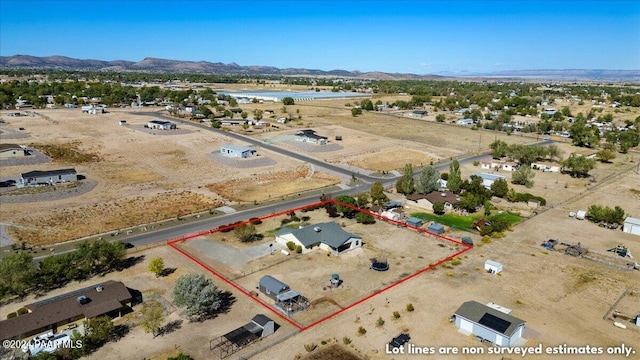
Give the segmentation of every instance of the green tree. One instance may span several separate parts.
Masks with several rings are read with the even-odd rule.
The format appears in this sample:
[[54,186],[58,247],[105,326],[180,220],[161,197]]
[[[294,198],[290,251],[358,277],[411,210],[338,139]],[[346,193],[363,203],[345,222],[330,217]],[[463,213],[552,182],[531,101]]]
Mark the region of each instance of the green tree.
[[282,100],[282,102],[285,106],[290,105],[294,105],[295,103],[294,99],[291,97],[284,97]]
[[427,194],[438,189],[438,180],[440,179],[440,175],[436,169],[430,165],[426,165],[422,170],[417,182],[416,187],[417,192],[421,194]]
[[164,272],[164,263],[162,258],[158,257],[153,257],[155,258],[152,258],[148,266],[148,270],[153,273],[158,277]]
[[[342,203],[343,203],[356,207],[357,203],[356,199],[351,196],[347,195],[340,195],[335,198],[335,200],[336,200]],[[352,208],[338,203],[336,206],[337,211],[343,214],[343,216],[348,217],[349,217],[355,213],[355,210]]]
[[108,316],[103,316],[91,319],[90,319],[85,329],[85,335],[84,339],[87,340],[82,345],[91,348],[97,348],[114,339],[116,335],[115,328],[111,320]]
[[201,274],[187,274],[176,279],[172,295],[173,295],[174,304],[179,307],[184,307],[182,314],[187,316],[190,321],[202,321],[214,316],[220,308],[222,304],[221,295],[220,291],[210,278],[206,278]]
[[528,188],[531,188],[534,184],[533,178],[535,177],[535,173],[531,169],[529,166],[520,166],[517,170],[513,172],[511,182],[514,184],[524,185]]
[[372,215],[362,212],[358,212],[355,216],[355,218],[358,223],[367,224],[373,224],[376,222],[375,219]]
[[10,295],[24,296],[36,283],[36,278],[37,270],[33,260],[32,256],[22,252],[4,256],[0,260],[0,299]]
[[364,192],[362,193],[357,194],[356,199],[357,206],[360,208],[364,208],[368,205],[370,196],[368,193]]
[[436,121],[439,122],[444,122],[446,118],[444,114],[439,114],[437,115],[436,116]]
[[576,121],[570,126],[569,131],[572,138],[572,143],[577,146],[584,147],[594,147],[598,145],[599,141],[599,132],[597,128],[592,128],[587,125],[585,120],[579,120],[576,117]]
[[441,215],[445,213],[444,208],[444,203],[440,202],[437,202],[433,204],[433,210],[434,214],[439,215]]
[[249,242],[254,240],[256,236],[256,230],[255,225],[251,223],[247,223],[247,224],[240,225],[234,228],[234,232],[241,242]]
[[357,117],[355,116],[362,114],[362,109],[359,107],[355,107],[351,109],[351,113],[353,117]]
[[453,160],[450,165],[449,170],[447,184],[447,188],[454,193],[460,193],[462,184],[463,182],[461,176],[460,166],[458,160]]
[[596,156],[601,162],[605,163],[609,163],[613,159],[617,156],[616,155],[613,151],[606,149],[601,149],[603,150],[599,150],[596,154]]
[[396,188],[398,192],[406,195],[415,192],[415,182],[413,176],[413,168],[411,164],[405,164],[404,171],[402,177],[397,181]]
[[163,306],[157,301],[153,300],[150,300],[143,303],[143,307],[141,312],[142,318],[140,324],[145,331],[145,333],[152,333],[154,338],[158,335],[159,330],[161,327],[165,319]]
[[501,140],[496,140],[489,145],[492,150],[492,157],[495,159],[499,159],[502,157],[506,156],[508,148],[508,144],[505,142]]
[[504,198],[509,190],[508,184],[506,180],[502,178],[500,178],[493,182],[491,186],[491,190],[492,190],[494,195],[501,198]]
[[547,146],[546,153],[548,158],[553,161],[557,159],[558,161],[561,157],[561,152],[558,146],[554,144]]
[[242,111],[240,115],[243,120],[246,120],[248,117],[248,113],[246,111]]
[[381,182],[379,181],[375,181],[377,182],[374,182],[371,188],[370,193],[372,199],[372,203],[377,205],[381,205],[389,200],[387,196],[384,193],[384,188]]
[[593,158],[587,158],[583,156],[572,153],[569,157],[562,162],[563,169],[568,170],[573,177],[584,177],[588,176],[588,172],[594,168],[596,160]]
[[259,109],[255,109],[253,112],[253,118],[258,121],[262,119],[263,115],[263,110]]

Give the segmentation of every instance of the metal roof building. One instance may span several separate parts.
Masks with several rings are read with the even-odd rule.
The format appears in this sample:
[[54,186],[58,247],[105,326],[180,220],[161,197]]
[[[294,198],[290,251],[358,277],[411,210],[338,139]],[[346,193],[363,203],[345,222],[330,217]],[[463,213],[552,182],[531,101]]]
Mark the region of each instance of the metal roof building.
[[519,345],[522,341],[521,339],[524,334],[525,326],[525,321],[492,307],[473,301],[469,301],[462,304],[455,313],[455,325],[462,331],[475,335],[491,342],[499,346],[509,347]]

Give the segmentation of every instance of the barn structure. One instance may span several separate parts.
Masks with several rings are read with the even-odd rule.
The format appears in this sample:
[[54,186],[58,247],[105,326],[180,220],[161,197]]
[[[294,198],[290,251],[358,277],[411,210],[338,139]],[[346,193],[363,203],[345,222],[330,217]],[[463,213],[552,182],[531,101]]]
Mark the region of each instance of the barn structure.
[[227,145],[223,145],[225,146],[221,146],[220,153],[225,156],[235,158],[248,158],[253,156],[257,154],[256,150],[249,147],[243,146]]
[[258,290],[275,301],[275,308],[276,308],[289,316],[306,309],[309,305],[308,299],[298,292],[291,290],[288,285],[268,275],[266,275],[259,280]]
[[469,333],[477,336],[496,345],[505,347],[518,346],[523,342],[522,338],[525,330],[525,321],[517,318],[511,315],[511,310],[503,308],[491,303],[493,306],[486,305],[473,301],[469,301],[462,304],[455,313],[455,325],[463,332]]
[[257,341],[274,333],[279,326],[270,318],[262,314],[258,314],[248,323],[228,333],[210,341],[210,351],[219,351],[219,358],[223,359],[239,351]]

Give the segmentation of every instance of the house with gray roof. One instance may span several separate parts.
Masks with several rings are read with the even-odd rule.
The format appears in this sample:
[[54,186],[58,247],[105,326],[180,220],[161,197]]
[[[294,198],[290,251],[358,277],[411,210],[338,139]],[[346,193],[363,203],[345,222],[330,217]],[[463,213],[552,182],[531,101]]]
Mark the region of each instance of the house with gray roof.
[[27,155],[27,154],[26,150],[19,145],[15,144],[0,144],[0,159],[12,158],[23,157]]
[[26,185],[31,186],[36,186],[42,184],[47,184],[51,185],[56,183],[60,183],[78,181],[78,176],[76,170],[72,167],[67,169],[63,169],[44,171],[36,170],[21,174],[21,178],[19,179],[18,188]]
[[290,241],[297,246],[302,246],[302,253],[307,253],[315,248],[319,248],[330,252],[336,256],[342,253],[362,246],[362,238],[357,235],[349,233],[343,230],[340,225],[335,222],[327,222],[308,226],[297,229],[286,227],[281,228],[276,234],[276,242],[285,245]]
[[507,177],[502,175],[483,173],[474,173],[470,176],[476,176],[481,178],[482,180],[482,185],[487,189],[491,189],[491,186],[496,180],[501,179],[507,180]]
[[461,305],[455,313],[455,325],[459,328],[461,332],[475,335],[496,345],[506,347],[519,346],[524,343],[523,337],[525,330],[525,321],[517,318],[511,315],[511,310],[500,307],[492,303],[485,305],[475,301],[467,301]]

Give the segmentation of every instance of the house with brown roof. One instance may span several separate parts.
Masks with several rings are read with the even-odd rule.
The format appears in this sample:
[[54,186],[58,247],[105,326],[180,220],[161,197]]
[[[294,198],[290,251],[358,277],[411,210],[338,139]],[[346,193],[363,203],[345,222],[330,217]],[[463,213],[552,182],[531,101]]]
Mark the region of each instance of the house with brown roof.
[[438,202],[444,204],[444,210],[449,211],[453,210],[455,206],[459,203],[460,199],[458,195],[448,190],[444,191],[434,191],[426,195],[422,194],[412,194],[407,196],[408,202],[428,210],[433,211],[433,205]]
[[0,339],[23,339],[43,332],[52,331],[56,333],[61,326],[83,319],[89,319],[102,316],[118,317],[131,308],[132,296],[129,290],[122,282],[110,280],[105,282],[40,301],[24,306],[30,312],[0,322]]

